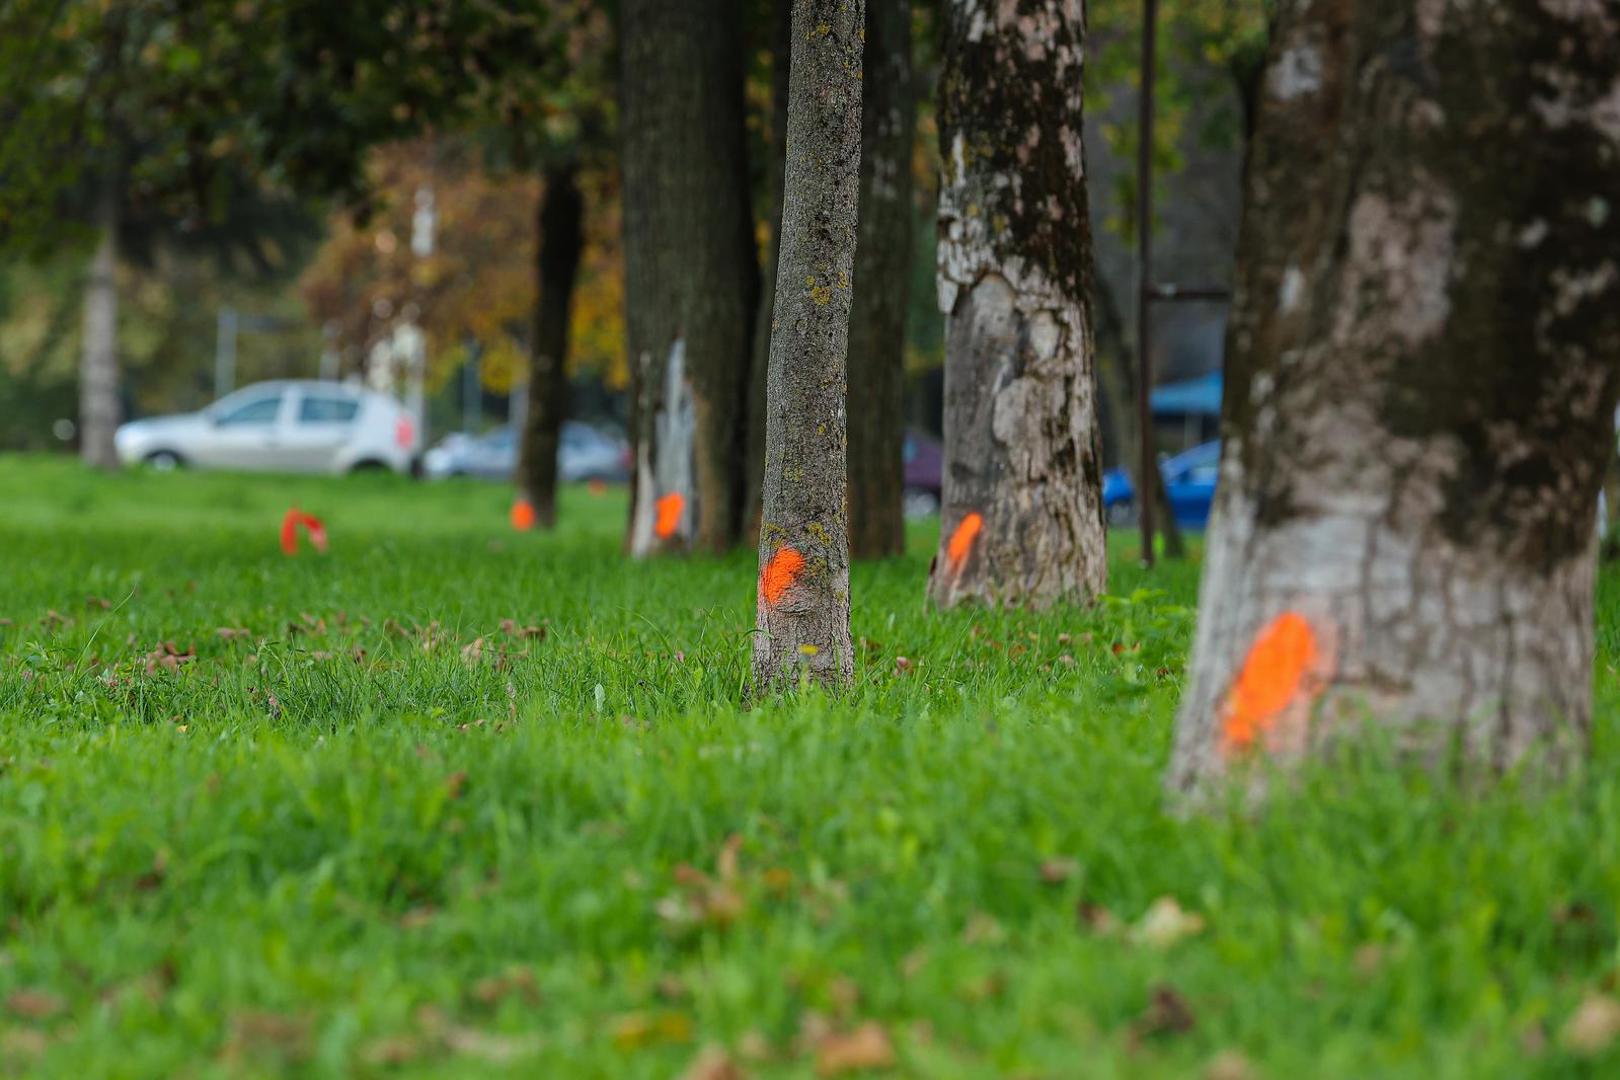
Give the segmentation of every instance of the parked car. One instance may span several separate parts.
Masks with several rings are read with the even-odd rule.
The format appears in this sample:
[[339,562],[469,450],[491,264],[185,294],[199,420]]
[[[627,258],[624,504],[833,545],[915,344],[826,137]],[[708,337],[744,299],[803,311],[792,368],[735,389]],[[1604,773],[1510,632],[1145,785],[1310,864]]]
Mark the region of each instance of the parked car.
[[[431,479],[464,476],[506,481],[511,479],[516,467],[519,447],[515,429],[508,425],[476,437],[457,434],[448,436],[424,456],[424,470]],[[578,421],[565,421],[560,432],[558,458],[559,479],[565,483],[595,480],[623,482],[629,478],[631,453],[624,438]]]
[[[1192,448],[1178,455],[1160,460],[1160,467],[1172,513],[1178,525],[1192,529],[1204,529],[1209,519],[1219,469],[1220,441],[1216,440]],[[1104,506],[1110,524],[1123,525],[1135,519],[1136,495],[1130,476],[1124,469],[1117,468],[1105,473],[1103,487]]]
[[315,380],[266,381],[242,388],[198,412],[136,420],[120,426],[114,439],[121,462],[163,469],[186,467],[266,471],[340,473],[383,468],[400,473],[410,472],[420,438],[411,416],[399,402],[388,395],[351,385]]
[[906,517],[919,517],[939,511],[942,497],[943,452],[941,444],[930,436],[914,429],[907,429],[903,445],[903,507]]

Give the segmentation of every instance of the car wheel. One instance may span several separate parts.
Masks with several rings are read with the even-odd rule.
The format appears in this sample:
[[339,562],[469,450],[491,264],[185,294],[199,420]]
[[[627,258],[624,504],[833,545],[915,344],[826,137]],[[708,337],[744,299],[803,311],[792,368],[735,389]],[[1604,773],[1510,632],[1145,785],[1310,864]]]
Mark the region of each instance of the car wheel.
[[143,459],[145,465],[155,471],[162,472],[171,472],[181,468],[184,464],[183,460],[176,452],[168,450],[159,450],[150,453]]
[[365,475],[374,475],[385,472],[391,471],[386,463],[373,459],[366,459],[356,463],[348,470],[350,475],[360,474]]

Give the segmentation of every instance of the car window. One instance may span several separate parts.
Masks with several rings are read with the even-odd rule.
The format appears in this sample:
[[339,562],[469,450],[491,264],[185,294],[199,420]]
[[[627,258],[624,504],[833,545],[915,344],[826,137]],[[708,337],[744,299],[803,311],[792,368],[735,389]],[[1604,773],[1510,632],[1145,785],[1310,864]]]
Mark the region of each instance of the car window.
[[267,425],[274,423],[280,410],[282,397],[278,396],[260,398],[226,412],[218,418],[217,424],[221,426]]
[[312,424],[331,423],[349,423],[355,421],[359,408],[359,402],[351,398],[328,395],[315,395],[305,394],[300,401],[299,414],[299,422]]

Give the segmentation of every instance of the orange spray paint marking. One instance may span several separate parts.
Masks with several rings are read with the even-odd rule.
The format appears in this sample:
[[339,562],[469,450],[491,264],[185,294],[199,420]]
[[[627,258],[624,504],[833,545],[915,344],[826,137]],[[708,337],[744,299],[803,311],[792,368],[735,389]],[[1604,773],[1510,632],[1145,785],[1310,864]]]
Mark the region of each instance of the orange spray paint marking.
[[685,502],[684,496],[676,491],[660,497],[655,504],[656,514],[654,532],[659,539],[667,539],[675,534],[680,524]]
[[509,519],[513,528],[518,531],[530,531],[536,523],[536,513],[531,503],[526,499],[519,499],[513,503],[509,513]]
[[782,547],[770,558],[762,570],[760,580],[760,591],[768,606],[776,606],[791,586],[796,582],[805,565],[805,560],[802,554],[792,547]]
[[1250,748],[1259,737],[1271,731],[1280,715],[1296,701],[1304,686],[1306,677],[1318,660],[1318,644],[1315,632],[1305,618],[1296,612],[1285,612],[1274,619],[1259,633],[1229,691],[1222,710],[1222,750],[1228,754]]
[[947,558],[952,568],[959,568],[969,554],[976,539],[982,529],[983,523],[982,515],[975,511],[965,515],[953,533],[947,545]]
[[324,525],[320,519],[293,506],[285,513],[280,530],[280,545],[285,555],[294,557],[299,550],[298,531],[300,527],[307,531],[312,545],[318,552],[325,553],[328,549],[328,541]]

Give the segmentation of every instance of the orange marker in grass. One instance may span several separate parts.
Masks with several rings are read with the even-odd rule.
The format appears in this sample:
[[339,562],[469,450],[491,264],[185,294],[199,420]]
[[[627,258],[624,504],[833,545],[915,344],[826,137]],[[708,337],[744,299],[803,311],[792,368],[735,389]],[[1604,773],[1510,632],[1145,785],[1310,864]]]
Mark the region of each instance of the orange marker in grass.
[[526,499],[520,499],[513,503],[509,513],[509,519],[513,528],[518,531],[530,531],[536,523],[536,514],[532,504]]
[[1221,744],[1223,752],[1230,754],[1250,749],[1259,738],[1271,732],[1284,712],[1309,690],[1306,679],[1318,662],[1319,652],[1317,637],[1309,622],[1297,612],[1284,612],[1267,624],[1256,637],[1226,696],[1221,712]]
[[298,530],[302,528],[307,531],[311,544],[318,552],[325,553],[328,548],[327,536],[323,522],[315,516],[302,511],[295,506],[289,509],[284,516],[280,531],[280,545],[285,555],[294,557],[298,551]]

